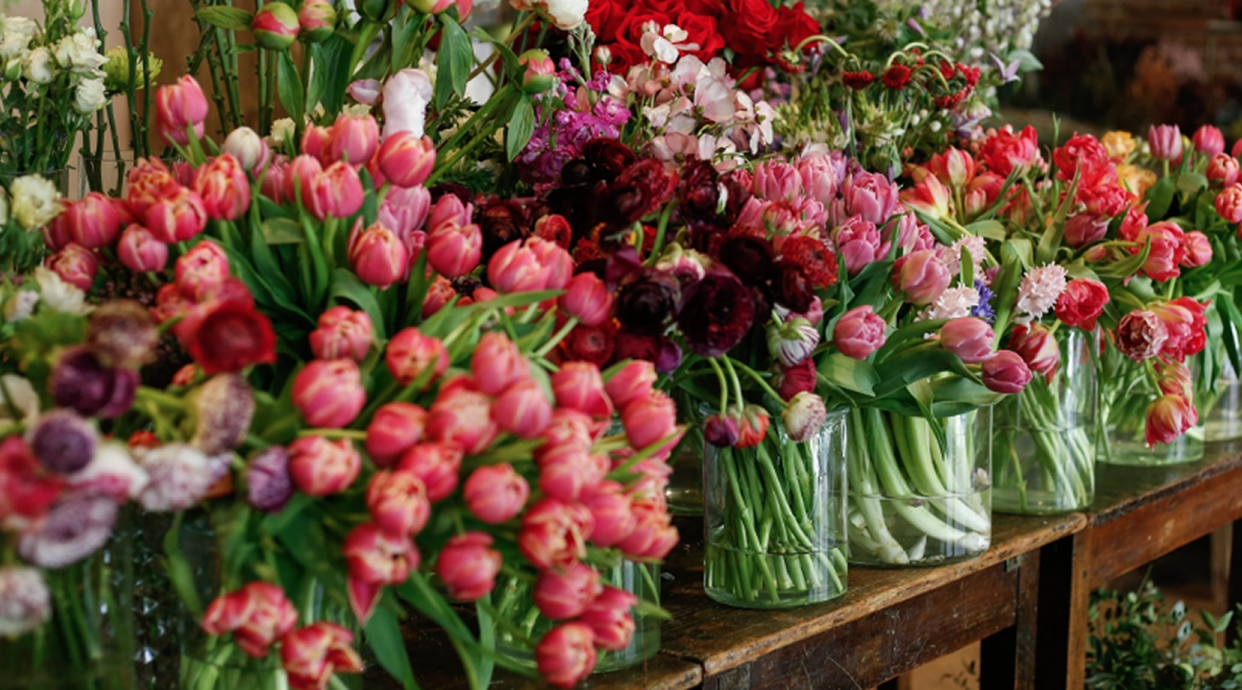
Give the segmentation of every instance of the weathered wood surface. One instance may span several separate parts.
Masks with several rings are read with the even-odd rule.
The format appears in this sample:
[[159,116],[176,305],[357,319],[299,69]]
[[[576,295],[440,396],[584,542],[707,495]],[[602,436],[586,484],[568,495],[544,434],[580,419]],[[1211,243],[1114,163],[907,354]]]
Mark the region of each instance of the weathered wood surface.
[[703,664],[706,686],[735,689],[805,687],[808,672],[817,682],[814,687],[868,687],[1015,624],[1018,605],[1020,568],[1007,560],[1026,555],[1085,526],[1085,518],[1077,514],[1036,518],[996,516],[991,550],[972,561],[934,568],[890,570],[852,569],[847,594],[831,603],[784,611],[756,611],[729,608],[709,601],[702,589],[701,535],[683,531],[684,544],[667,562],[672,581],[666,582],[663,604],[675,617],[664,626],[662,652]]

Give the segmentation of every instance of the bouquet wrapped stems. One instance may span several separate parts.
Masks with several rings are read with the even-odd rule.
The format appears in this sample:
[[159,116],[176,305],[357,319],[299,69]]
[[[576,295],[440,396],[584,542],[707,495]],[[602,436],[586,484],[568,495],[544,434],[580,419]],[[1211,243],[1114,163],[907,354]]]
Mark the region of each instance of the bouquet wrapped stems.
[[847,585],[847,566],[844,552],[844,485],[845,421],[843,412],[830,416],[821,430],[804,444],[792,441],[774,424],[759,444],[751,448],[708,448],[705,460],[705,509],[707,528],[705,563],[705,590],[711,598],[730,605],[752,608],[785,608],[826,601],[844,593]]
[[945,440],[941,442],[927,419],[873,409],[853,410],[849,413],[850,437],[860,439],[847,447],[850,494],[849,534],[851,563],[886,566],[927,564],[976,556],[988,548],[991,530],[990,481],[990,411],[989,407],[943,420]]

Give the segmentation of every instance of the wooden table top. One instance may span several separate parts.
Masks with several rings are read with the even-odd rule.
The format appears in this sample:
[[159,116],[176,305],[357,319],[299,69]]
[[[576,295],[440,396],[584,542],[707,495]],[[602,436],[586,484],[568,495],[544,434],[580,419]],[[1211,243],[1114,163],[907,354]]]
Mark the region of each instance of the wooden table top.
[[1096,495],[1092,506],[1086,511],[1091,525],[1095,526],[1115,520],[1137,509],[1218,477],[1242,465],[1242,440],[1225,443],[1208,443],[1203,460],[1192,463],[1163,467],[1139,467],[1096,464]]

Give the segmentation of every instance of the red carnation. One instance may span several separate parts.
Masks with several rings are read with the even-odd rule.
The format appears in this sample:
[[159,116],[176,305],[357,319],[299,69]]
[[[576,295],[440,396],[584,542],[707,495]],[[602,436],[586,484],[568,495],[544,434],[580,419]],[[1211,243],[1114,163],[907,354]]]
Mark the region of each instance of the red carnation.
[[883,83],[890,88],[896,90],[903,90],[906,85],[911,81],[911,71],[909,67],[899,64],[894,64],[885,71],[882,77]]
[[223,372],[238,372],[252,364],[276,362],[276,337],[268,317],[255,310],[254,306],[243,301],[229,300],[202,306],[178,325],[176,330],[178,338],[193,359],[207,375]]
[[860,72],[843,72],[842,80],[845,85],[853,89],[858,90],[864,89],[874,81],[875,77],[871,72],[864,70]]

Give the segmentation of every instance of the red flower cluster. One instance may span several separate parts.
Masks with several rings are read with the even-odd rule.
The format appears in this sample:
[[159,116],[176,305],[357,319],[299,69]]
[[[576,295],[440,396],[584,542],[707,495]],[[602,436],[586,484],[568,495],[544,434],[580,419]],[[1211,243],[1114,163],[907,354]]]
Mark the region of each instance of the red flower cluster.
[[976,67],[968,67],[960,63],[951,64],[946,61],[942,61],[940,71],[948,84],[948,89],[939,89],[944,93],[933,100],[939,108],[949,110],[955,108],[963,102],[973,91],[981,76],[981,70]]
[[882,76],[883,83],[888,87],[895,90],[903,90],[908,83],[912,80],[912,70],[907,66],[900,64],[893,64],[886,70]]
[[842,75],[842,81],[848,87],[855,90],[861,90],[867,87],[874,81],[875,77],[872,73],[866,70],[856,72],[845,71]]

